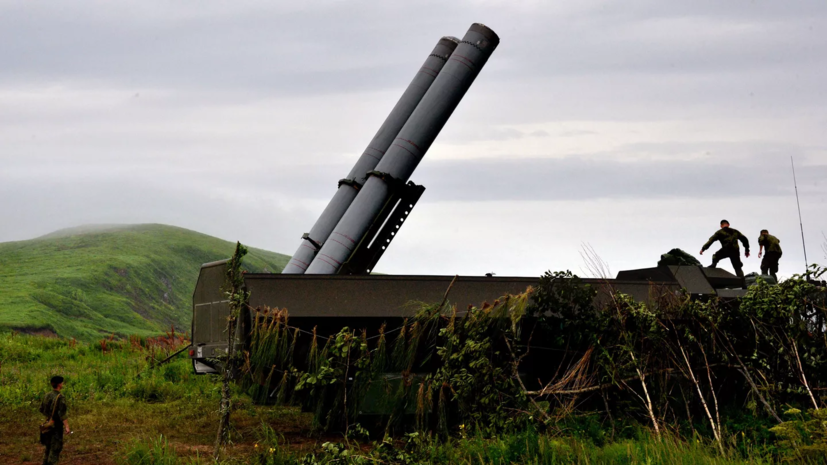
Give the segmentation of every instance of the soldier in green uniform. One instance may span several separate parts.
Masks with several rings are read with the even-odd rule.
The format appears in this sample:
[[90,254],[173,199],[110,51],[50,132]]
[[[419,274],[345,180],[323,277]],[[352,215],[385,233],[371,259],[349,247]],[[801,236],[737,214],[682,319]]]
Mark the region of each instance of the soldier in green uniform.
[[712,261],[711,268],[715,268],[718,262],[725,258],[729,258],[735,271],[737,276],[744,277],[738,241],[743,243],[745,250],[745,257],[750,257],[748,239],[740,232],[730,227],[728,220],[722,220],[720,223],[720,228],[703,246],[700,252],[701,256],[715,241],[720,241],[722,247],[712,256]]
[[64,432],[68,434],[70,431],[69,424],[67,420],[67,408],[65,397],[59,392],[63,389],[64,378],[60,376],[53,376],[50,381],[53,390],[46,394],[41,404],[39,411],[49,420],[50,418],[54,420],[54,426],[44,439],[46,448],[43,465],[53,465],[58,463],[59,457],[63,447]]
[[761,263],[761,273],[765,275],[769,272],[770,275],[777,279],[778,263],[782,255],[782,250],[780,246],[780,240],[774,236],[769,234],[767,229],[763,229],[760,233],[758,241],[759,247],[759,251],[758,258],[761,258],[763,249],[766,248],[766,252]]

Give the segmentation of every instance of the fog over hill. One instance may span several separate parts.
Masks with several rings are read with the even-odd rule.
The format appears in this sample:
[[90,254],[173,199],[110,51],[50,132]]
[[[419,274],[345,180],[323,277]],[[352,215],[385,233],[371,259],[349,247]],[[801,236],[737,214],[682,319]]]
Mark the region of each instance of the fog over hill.
[[119,231],[135,228],[136,225],[126,224],[87,224],[78,226],[61,229],[52,232],[36,238],[37,239],[54,239],[73,236],[75,235],[101,233]]

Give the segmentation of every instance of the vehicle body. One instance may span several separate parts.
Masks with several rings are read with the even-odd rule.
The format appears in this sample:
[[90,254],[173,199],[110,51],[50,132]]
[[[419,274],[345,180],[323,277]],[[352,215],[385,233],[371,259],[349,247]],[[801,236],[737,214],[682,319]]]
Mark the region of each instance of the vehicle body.
[[[399,327],[405,319],[412,317],[422,304],[438,304],[445,298],[459,310],[492,302],[508,294],[518,294],[538,285],[540,277],[432,276],[401,275],[296,275],[260,273],[247,273],[244,277],[246,290],[250,292],[249,309],[242,313],[235,338],[238,348],[250,345],[250,309],[286,309],[292,326],[327,337],[345,326],[374,333],[383,325],[387,328]],[[670,266],[637,270],[621,271],[616,279],[581,279],[582,285],[592,285],[597,291],[596,300],[603,301],[616,291],[626,294],[641,302],[649,302],[664,295],[685,292],[696,298],[720,297],[736,298],[744,294],[739,278],[723,270],[689,266]],[[214,359],[227,350],[227,319],[229,308],[225,291],[226,259],[202,265],[193,296],[192,341],[191,355],[196,373],[212,373],[218,370]]]

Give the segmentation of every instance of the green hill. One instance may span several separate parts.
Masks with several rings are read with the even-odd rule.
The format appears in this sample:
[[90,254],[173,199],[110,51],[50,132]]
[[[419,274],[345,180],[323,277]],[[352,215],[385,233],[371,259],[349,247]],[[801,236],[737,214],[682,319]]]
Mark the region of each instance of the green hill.
[[[173,326],[180,330],[189,330],[191,317],[191,299],[200,264],[230,257],[234,249],[233,243],[182,228],[153,224],[140,225],[96,225],[63,230],[29,241],[0,243],[0,331],[17,330],[32,333],[55,333],[61,336],[89,340],[113,333],[120,335],[154,335]],[[246,269],[257,272],[280,272],[290,257],[250,247],[250,253],[245,259]]]

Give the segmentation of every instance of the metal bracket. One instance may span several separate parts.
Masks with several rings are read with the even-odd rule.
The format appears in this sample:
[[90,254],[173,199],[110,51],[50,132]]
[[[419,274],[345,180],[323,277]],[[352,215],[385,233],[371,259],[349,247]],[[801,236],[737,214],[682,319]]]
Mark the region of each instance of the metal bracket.
[[349,258],[340,268],[338,274],[351,275],[359,275],[370,274],[374,267],[398,233],[403,223],[410,213],[426,188],[412,182],[404,183],[386,173],[371,171],[368,175],[380,177],[387,182],[391,189],[391,195],[361,241],[354,250]]
[[322,245],[317,242],[311,238],[310,239],[309,233],[304,233],[301,238],[304,240],[308,241],[310,243],[315,247],[317,251],[321,249]]
[[[392,191],[398,191],[403,189],[406,185],[403,181],[393,176],[388,173],[374,170],[373,170],[366,173],[367,177],[377,177],[383,180],[390,187]],[[414,185],[416,184],[410,183],[408,183]]]
[[354,180],[349,178],[339,179],[338,185],[339,189],[342,185],[348,185],[352,187],[356,190],[358,191],[362,186],[363,185]]

